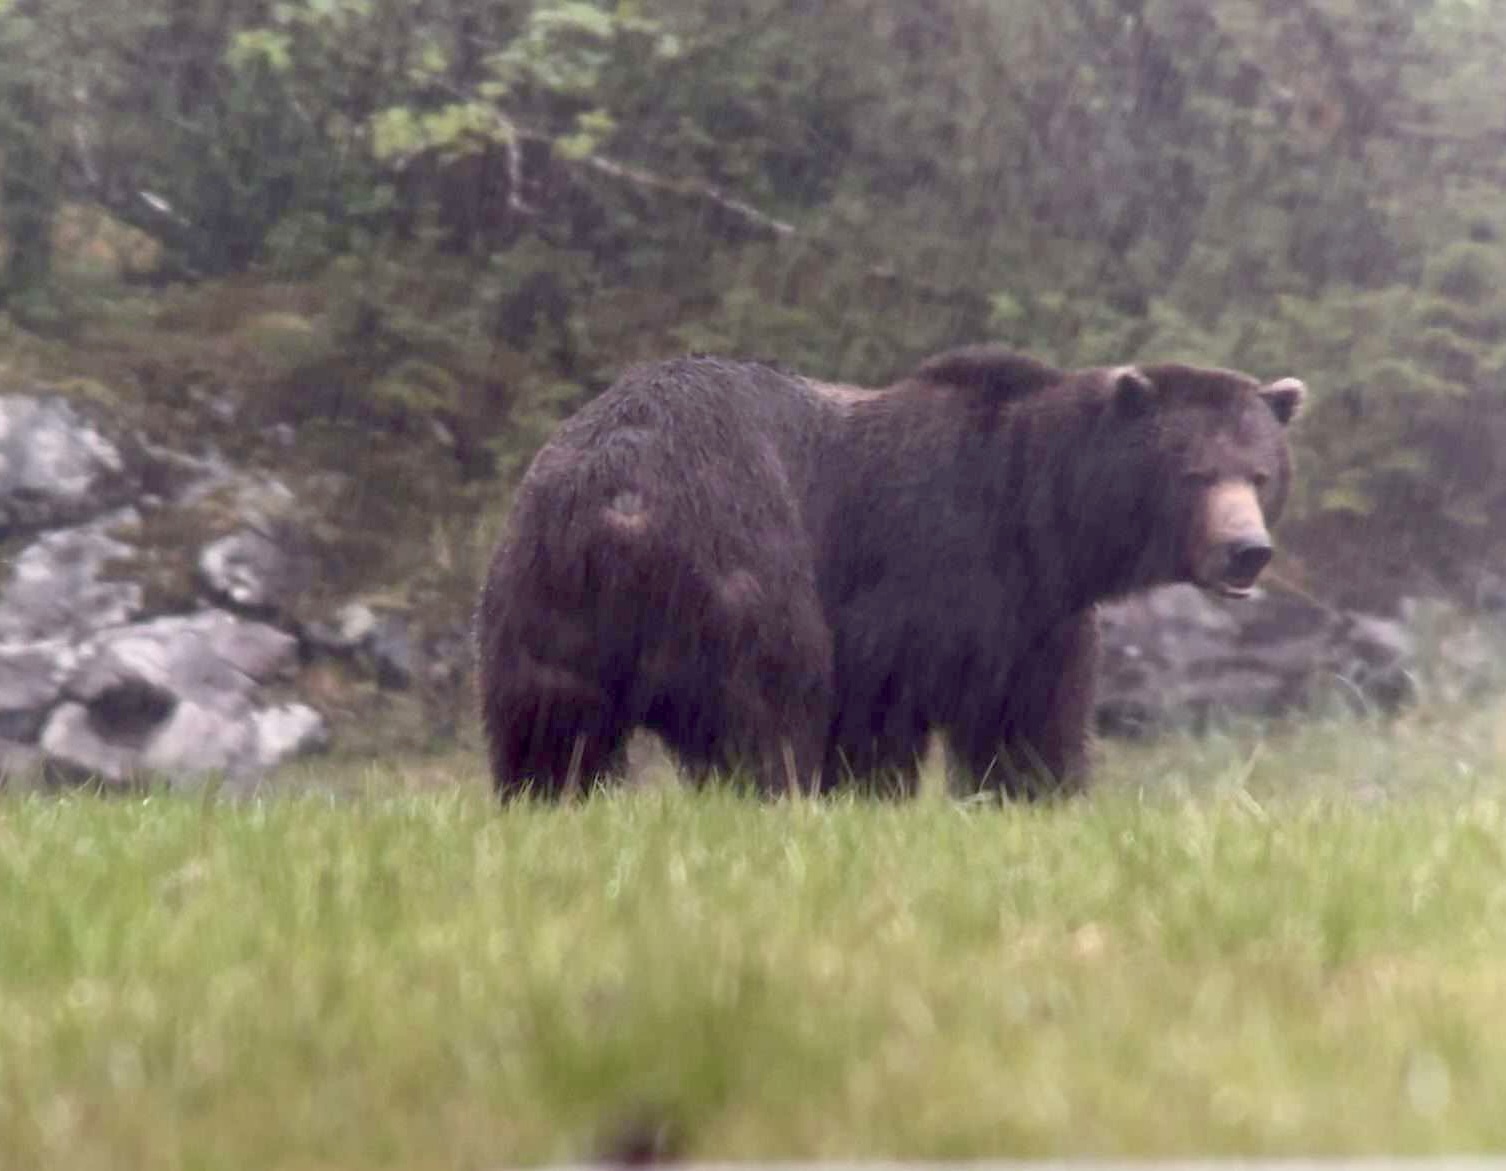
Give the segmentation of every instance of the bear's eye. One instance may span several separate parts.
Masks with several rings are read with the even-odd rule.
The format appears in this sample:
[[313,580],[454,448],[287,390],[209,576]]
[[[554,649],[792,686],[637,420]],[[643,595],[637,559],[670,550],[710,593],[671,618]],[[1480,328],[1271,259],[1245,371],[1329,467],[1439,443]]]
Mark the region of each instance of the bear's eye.
[[1251,477],[1253,484],[1257,490],[1263,490],[1269,482],[1270,478],[1269,474],[1265,472],[1256,472]]

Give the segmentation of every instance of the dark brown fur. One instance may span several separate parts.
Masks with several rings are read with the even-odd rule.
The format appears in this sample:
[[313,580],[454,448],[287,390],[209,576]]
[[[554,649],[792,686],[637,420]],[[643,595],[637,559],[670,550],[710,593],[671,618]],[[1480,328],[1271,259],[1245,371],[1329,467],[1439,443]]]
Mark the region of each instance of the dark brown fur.
[[890,775],[908,787],[930,730],[942,731],[975,784],[1013,794],[1076,788],[1084,781],[1096,654],[1095,603],[1157,584],[1206,578],[1210,555],[1250,535],[1210,532],[1202,507],[1209,484],[1244,484],[1258,538],[1282,511],[1291,471],[1283,427],[1302,400],[1300,383],[1264,387],[1241,373],[1176,365],[1062,372],[1005,350],[976,347],[940,355],[882,392],[822,385],[760,364],[699,357],[637,367],[562,426],[528,470],[481,596],[477,626],[482,712],[497,791],[557,794],[619,766],[625,736],[637,726],[655,730],[693,775],[747,765],[763,791]]

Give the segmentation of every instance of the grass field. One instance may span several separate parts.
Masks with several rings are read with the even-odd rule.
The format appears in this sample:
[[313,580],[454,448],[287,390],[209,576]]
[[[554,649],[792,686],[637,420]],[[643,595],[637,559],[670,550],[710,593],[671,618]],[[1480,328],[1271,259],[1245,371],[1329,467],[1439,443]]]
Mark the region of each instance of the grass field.
[[565,809],[491,807],[472,758],[375,772],[325,763],[250,801],[178,796],[104,800],[16,793],[0,798],[0,1168],[482,1168],[590,1155],[648,1131],[695,1157],[1499,1151],[1506,1143],[1506,750],[1498,711],[1387,730],[1316,728],[1263,744],[1237,738],[1112,752],[1092,798],[1055,809],[982,808],[929,797],[904,806],[838,800],[761,806],[726,793],[626,792]]

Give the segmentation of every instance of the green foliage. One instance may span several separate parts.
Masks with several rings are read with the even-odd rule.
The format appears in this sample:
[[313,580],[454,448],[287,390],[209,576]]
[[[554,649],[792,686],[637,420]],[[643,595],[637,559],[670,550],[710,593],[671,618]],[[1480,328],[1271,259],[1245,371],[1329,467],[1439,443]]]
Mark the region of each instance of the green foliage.
[[279,401],[327,401],[319,386],[356,386],[371,426],[465,425],[505,475],[513,475],[559,413],[600,388],[627,362],[686,347],[770,356],[830,377],[883,381],[935,347],[992,335],[1068,364],[1172,356],[1307,378],[1315,401],[1297,436],[1305,470],[1294,511],[1322,548],[1425,530],[1446,547],[1506,546],[1504,470],[1496,462],[1506,323],[1500,54],[1506,50],[1506,14],[1495,4],[1260,0],[1082,0],[1058,6],[1003,0],[914,7],[889,0],[661,0],[264,0],[206,7],[169,0],[13,0],[0,21],[0,224],[6,229],[7,306],[43,319],[54,273],[50,229],[66,199],[92,202],[161,243],[160,278],[192,281],[254,272],[331,288],[330,350],[280,389]]

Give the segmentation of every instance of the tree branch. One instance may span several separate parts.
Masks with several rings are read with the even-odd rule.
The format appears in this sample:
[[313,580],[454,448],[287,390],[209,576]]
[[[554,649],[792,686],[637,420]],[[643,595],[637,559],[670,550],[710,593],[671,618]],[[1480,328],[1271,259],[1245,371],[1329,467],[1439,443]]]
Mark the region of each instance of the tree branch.
[[749,204],[705,182],[666,177],[598,155],[592,154],[573,161],[596,172],[634,185],[707,202],[737,217],[766,237],[789,237],[797,234],[794,226],[760,211]]

